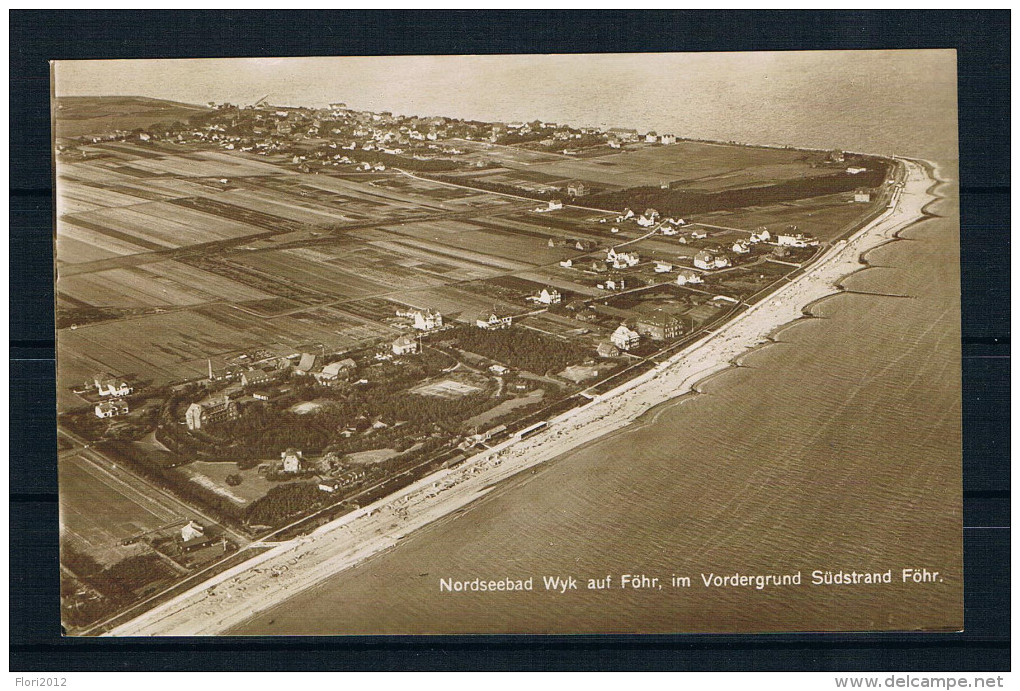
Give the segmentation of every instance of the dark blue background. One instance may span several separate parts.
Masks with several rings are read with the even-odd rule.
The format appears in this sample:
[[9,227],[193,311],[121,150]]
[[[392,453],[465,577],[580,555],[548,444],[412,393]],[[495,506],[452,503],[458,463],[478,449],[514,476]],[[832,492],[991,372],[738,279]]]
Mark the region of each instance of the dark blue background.
[[[416,12],[86,11],[82,12],[10,11],[10,221],[10,381],[10,667],[11,671],[86,670],[616,669],[641,670],[1009,670],[1009,530],[984,528],[1009,525],[1009,236],[1010,76],[1008,11],[934,12],[865,11],[853,12]],[[52,255],[53,207],[49,111],[49,60],[70,59],[262,56],[845,49],[950,48],[958,49],[962,228],[966,630],[958,634],[832,634],[745,636],[564,636],[145,639],[61,639],[59,616]]]

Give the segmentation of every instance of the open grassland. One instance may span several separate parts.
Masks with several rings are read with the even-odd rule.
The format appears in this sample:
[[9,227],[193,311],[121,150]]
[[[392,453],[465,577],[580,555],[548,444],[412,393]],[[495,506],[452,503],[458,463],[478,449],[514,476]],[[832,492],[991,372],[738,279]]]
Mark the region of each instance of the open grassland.
[[540,172],[550,176],[583,180],[613,187],[627,187],[657,185],[664,182],[691,189],[716,190],[796,178],[831,174],[832,169],[825,166],[812,167],[824,160],[824,154],[790,150],[731,146],[707,143],[682,141],[674,145],[645,147],[630,151],[580,160],[566,160],[529,166],[528,170]]
[[790,225],[796,225],[802,230],[809,232],[821,241],[828,241],[840,235],[859,222],[862,216],[875,208],[876,201],[869,203],[854,203],[852,194],[846,193],[773,205],[699,215],[694,220],[708,224],[754,231],[758,226],[764,226],[778,232]]
[[[268,480],[257,472],[255,468],[240,470],[235,462],[217,462],[195,461],[174,470],[192,482],[223,497],[239,507],[243,507],[265,495],[268,491],[279,484]],[[228,475],[238,475],[242,481],[238,486],[230,486],[225,482]]]
[[72,295],[78,300],[94,306],[137,307],[160,307],[183,306],[218,301],[243,301],[267,299],[270,295],[226,278],[173,261],[167,261],[137,266],[69,276],[60,280],[60,290]]
[[89,462],[75,455],[66,455],[59,460],[61,536],[104,563],[112,563],[138,551],[121,545],[121,541],[140,533],[158,528],[183,518],[180,507],[142,492],[128,479]]
[[55,99],[55,118],[56,136],[72,138],[87,135],[95,135],[118,130],[129,130],[148,127],[154,124],[184,120],[207,109],[200,106],[139,97],[90,97],[62,97]]

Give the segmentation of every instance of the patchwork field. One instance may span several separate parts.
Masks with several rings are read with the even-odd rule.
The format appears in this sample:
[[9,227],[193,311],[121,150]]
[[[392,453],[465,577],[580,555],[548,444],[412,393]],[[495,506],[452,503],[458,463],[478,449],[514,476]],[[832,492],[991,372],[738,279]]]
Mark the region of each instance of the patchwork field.
[[173,261],[167,261],[138,266],[68,276],[59,281],[60,290],[91,306],[140,307],[160,307],[183,306],[218,301],[242,301],[268,299],[270,295],[231,280]]
[[109,564],[136,553],[138,549],[120,545],[122,540],[143,532],[156,529],[185,517],[180,506],[140,492],[128,479],[105,470],[71,453],[59,460],[60,500],[60,521],[62,538],[105,563]]
[[681,141],[674,145],[649,147],[593,158],[560,160],[555,162],[530,164],[527,169],[563,179],[578,179],[612,187],[656,186],[665,181],[692,189],[715,190],[756,184],[775,180],[830,174],[831,168],[811,166],[824,161],[824,155],[791,150],[738,147],[707,143]]
[[[254,348],[281,355],[325,346],[337,353],[392,339],[401,326],[394,313],[401,306],[438,309],[452,322],[470,323],[492,310],[523,316],[537,307],[526,299],[546,285],[560,290],[565,301],[603,296],[589,267],[610,247],[636,240],[647,232],[632,223],[616,223],[614,214],[573,206],[549,213],[535,213],[538,202],[464,188],[399,172],[302,174],[285,154],[262,156],[183,145],[129,140],[89,144],[78,158],[60,162],[58,179],[57,304],[67,328],[59,332],[58,406],[63,410],[83,403],[68,391],[99,370],[158,384],[202,377],[208,366]],[[579,158],[477,142],[453,141],[469,160],[497,161],[501,167],[456,173],[454,177],[535,189],[563,188],[569,180],[583,179],[603,189],[668,182],[710,189],[831,172],[822,154],[685,142],[672,146],[633,146],[622,152]],[[702,217],[714,244],[727,244],[743,230],[766,224],[795,224],[823,239],[836,235],[867,210],[838,196]],[[654,237],[633,244],[646,262],[632,271],[635,282],[661,282],[646,260],[663,259],[685,264],[701,244],[683,245],[670,238]],[[550,313],[524,322],[533,329],[561,338],[575,338],[580,328],[569,318]],[[125,104],[142,118],[145,105]],[[558,265],[568,257],[577,263],[570,269]],[[457,385],[442,395],[460,395]]]
[[59,378],[62,387],[78,385],[99,371],[111,371],[145,380],[151,379],[156,384],[200,377],[207,371],[207,358],[219,362],[231,355],[260,347],[280,356],[325,347],[337,350],[354,348],[394,334],[396,330],[383,325],[343,322],[327,313],[321,315],[317,311],[270,319],[259,319],[228,305],[212,305],[194,309],[94,324],[73,330],[63,329],[58,332]]

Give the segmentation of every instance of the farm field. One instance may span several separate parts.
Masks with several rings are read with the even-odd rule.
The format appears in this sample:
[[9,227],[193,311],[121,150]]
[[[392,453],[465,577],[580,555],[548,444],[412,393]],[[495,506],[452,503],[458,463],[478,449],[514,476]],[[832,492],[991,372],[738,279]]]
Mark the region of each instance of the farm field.
[[[635,240],[647,232],[632,223],[615,223],[616,214],[572,207],[546,213],[534,212],[543,203],[463,188],[399,172],[301,172],[288,153],[259,156],[204,145],[133,140],[90,143],[61,163],[58,179],[57,304],[70,328],[61,330],[58,405],[62,411],[83,403],[68,391],[98,371],[110,371],[143,383],[164,384],[203,377],[208,367],[255,348],[280,355],[325,347],[338,353],[386,341],[399,333],[398,306],[437,309],[451,322],[469,323],[492,310],[520,316],[542,309],[526,299],[545,286],[560,290],[565,301],[606,296],[595,284],[605,277],[587,270],[608,248]],[[457,172],[451,178],[560,190],[570,180],[585,180],[602,189],[676,181],[692,188],[715,189],[831,172],[823,154],[686,142],[668,146],[635,145],[613,153],[575,157],[466,140],[450,140],[466,160],[496,161],[500,167]],[[727,245],[744,230],[770,224],[794,224],[824,240],[859,218],[867,208],[838,196],[702,216],[699,220],[739,230],[710,229],[707,241],[685,245],[657,235],[631,244],[645,262],[629,272],[637,285],[667,281],[652,273],[650,259],[664,259],[684,266],[703,243]],[[581,323],[553,313],[529,317],[525,324],[559,338],[575,338]],[[127,98],[118,113],[143,119],[174,111]],[[558,266],[567,258],[576,260],[573,269]],[[90,118],[90,113],[69,111],[73,117]]]
[[854,203],[851,194],[840,194],[775,205],[700,215],[692,220],[710,224],[745,229],[753,231],[760,226],[765,226],[773,230],[781,230],[791,224],[823,241],[829,241],[843,233],[852,225],[858,223],[865,212],[874,208],[875,203]]
[[74,330],[66,329],[58,331],[58,347],[60,359],[58,384],[62,388],[78,385],[99,371],[110,371],[151,381],[156,385],[204,376],[210,357],[218,367],[226,357],[255,348],[263,348],[280,355],[327,347],[339,350],[354,348],[395,333],[390,327],[360,323],[339,323],[337,319],[319,318],[315,309],[306,314],[268,319],[257,319],[228,305],[212,305],[194,309],[89,325]]
[[140,552],[137,546],[126,547],[120,544],[124,539],[185,518],[184,507],[140,491],[133,483],[137,482],[99,467],[75,454],[68,454],[59,459],[60,498],[60,521],[62,538],[106,565]]
[[75,297],[77,301],[93,306],[136,307],[176,307],[218,301],[242,301],[268,299],[270,295],[223,277],[173,261],[166,261],[138,266],[67,276],[60,280],[60,290]]
[[742,147],[696,142],[681,141],[674,145],[649,147],[598,157],[530,165],[527,169],[555,177],[583,180],[612,187],[657,186],[664,180],[689,189],[716,190],[795,178],[830,174],[833,169],[822,166],[812,167],[810,163],[819,163],[824,160],[824,154],[789,150]]

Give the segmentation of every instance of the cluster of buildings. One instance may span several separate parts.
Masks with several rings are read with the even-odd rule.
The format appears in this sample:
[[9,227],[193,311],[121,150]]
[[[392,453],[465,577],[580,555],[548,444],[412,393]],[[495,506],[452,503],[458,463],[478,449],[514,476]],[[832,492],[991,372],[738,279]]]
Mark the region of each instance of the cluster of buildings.
[[126,415],[130,412],[129,404],[124,398],[132,393],[133,389],[125,379],[114,377],[105,372],[99,372],[93,378],[93,385],[98,396],[102,399],[94,407],[94,414],[99,418],[109,418]]
[[[319,472],[315,465],[322,466],[322,463],[307,462],[301,450],[291,447],[281,452],[279,465],[277,466],[279,474],[294,475],[305,472]],[[333,493],[340,489],[351,485],[364,478],[366,474],[362,468],[346,471],[335,477],[321,477],[318,481],[318,489],[324,492]]]
[[351,485],[365,478],[366,474],[365,470],[361,469],[353,469],[342,474],[335,478],[324,478],[319,480],[318,489],[324,492],[331,493],[343,488]]
[[105,372],[102,372],[95,375],[93,379],[95,388],[97,393],[100,397],[122,397],[130,395],[133,390],[129,383],[124,378],[116,378]]
[[636,252],[619,252],[614,246],[607,251],[606,263],[610,265],[615,269],[623,269],[635,266],[640,262],[640,255]]
[[657,135],[655,131],[650,131],[645,136],[644,142],[653,144],[657,143],[665,145],[671,145],[676,144],[677,140],[676,136],[672,134],[667,134]]
[[412,327],[417,330],[426,332],[441,329],[443,326],[443,315],[439,312],[428,308],[424,309],[419,309],[414,308],[406,310],[400,310],[396,311],[396,316],[410,319],[412,323]]
[[127,401],[118,399],[118,400],[101,401],[95,405],[94,410],[96,417],[101,418],[110,418],[128,414],[130,409]]

